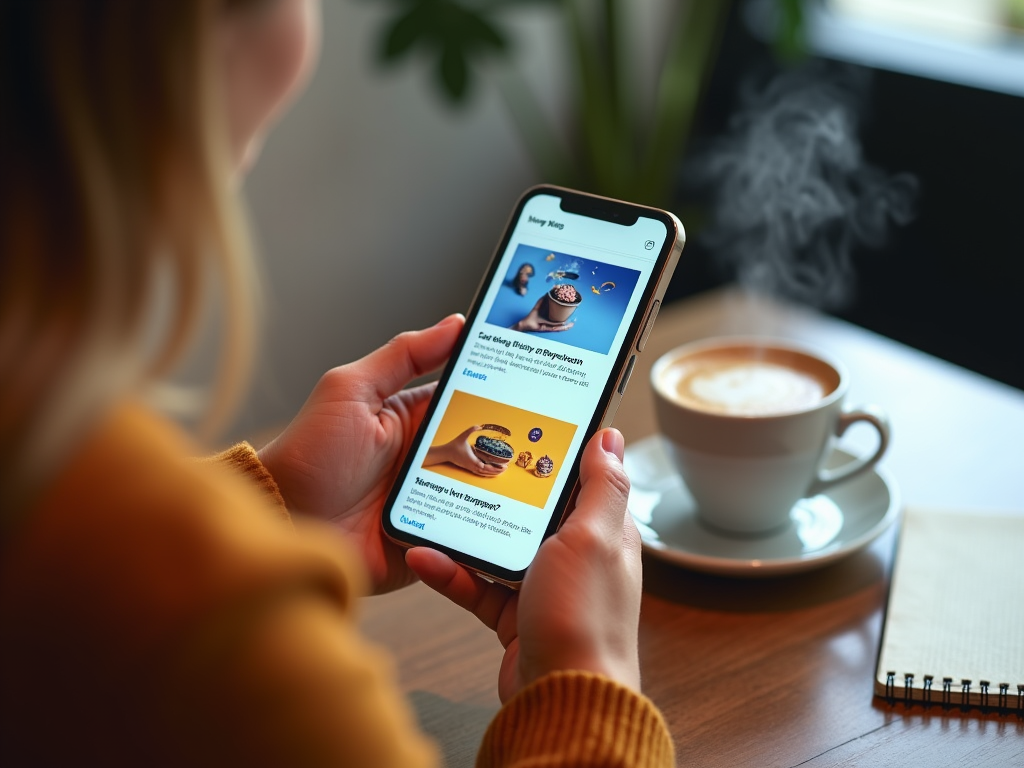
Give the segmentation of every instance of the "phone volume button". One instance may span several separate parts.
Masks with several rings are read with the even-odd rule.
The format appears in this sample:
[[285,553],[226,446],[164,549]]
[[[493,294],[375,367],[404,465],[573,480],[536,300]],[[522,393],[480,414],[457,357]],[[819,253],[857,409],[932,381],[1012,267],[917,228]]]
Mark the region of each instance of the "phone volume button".
[[624,395],[636,361],[636,355],[632,355],[628,363],[617,390],[619,395]]
[[659,312],[661,301],[657,299],[652,305],[646,324],[637,343],[636,348],[638,352],[642,352],[646,344],[654,324]]

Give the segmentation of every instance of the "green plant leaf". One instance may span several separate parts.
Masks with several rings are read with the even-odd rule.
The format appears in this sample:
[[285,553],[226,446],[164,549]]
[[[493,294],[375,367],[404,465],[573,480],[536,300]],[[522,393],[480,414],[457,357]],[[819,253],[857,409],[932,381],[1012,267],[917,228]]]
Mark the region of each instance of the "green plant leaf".
[[397,16],[385,28],[382,35],[382,43],[379,50],[378,58],[384,61],[389,62],[399,59],[410,51],[419,42],[429,35],[429,9],[426,4],[420,3],[411,7],[408,11]]
[[717,0],[713,3],[695,2],[677,12],[671,46],[661,72],[656,99],[654,120],[649,133],[645,160],[639,175],[646,187],[640,199],[662,206],[670,204],[672,196],[672,180],[678,160],[685,150],[701,93],[715,56],[732,0]]
[[450,102],[459,103],[467,97],[473,78],[473,69],[484,57],[504,53],[509,47],[506,35],[488,16],[488,9],[460,0],[407,0],[390,20],[384,24],[377,56],[382,63],[391,64],[408,57],[415,51],[425,54],[433,63],[441,91]]
[[491,20],[478,12],[472,11],[456,3],[450,3],[450,10],[444,22],[449,26],[445,33],[446,39],[450,42],[459,41],[466,49],[474,49],[496,51],[503,51],[507,48],[508,44],[505,36]]
[[776,53],[784,62],[792,62],[800,60],[806,57],[807,51],[804,28],[803,0],[777,0],[779,16],[779,21],[775,44]]
[[443,48],[438,63],[438,75],[442,87],[454,102],[461,101],[467,93],[470,80],[470,74],[466,56],[461,48],[454,46]]
[[[665,27],[669,45],[659,73],[653,115],[640,115],[634,93],[636,72],[632,67],[636,52],[629,48],[627,31],[633,0],[375,0],[390,3],[394,12],[384,24],[377,56],[381,63],[391,63],[418,55],[432,67],[439,92],[450,105],[465,104],[485,58],[507,56],[512,49],[499,15],[517,6],[553,7],[564,23],[566,63],[574,78],[571,135],[563,138],[544,115],[541,103],[513,59],[512,67],[490,73],[527,148],[541,172],[551,180],[607,194],[668,207],[672,200],[672,178],[687,140],[706,77],[716,55],[724,20],[734,0],[690,0],[676,9],[676,18]],[[799,58],[806,50],[802,0],[774,0],[777,16],[776,54],[785,59]]]
[[486,8],[488,12],[495,11],[510,7],[536,5],[544,5],[555,6],[564,4],[567,0],[485,0],[479,4]]

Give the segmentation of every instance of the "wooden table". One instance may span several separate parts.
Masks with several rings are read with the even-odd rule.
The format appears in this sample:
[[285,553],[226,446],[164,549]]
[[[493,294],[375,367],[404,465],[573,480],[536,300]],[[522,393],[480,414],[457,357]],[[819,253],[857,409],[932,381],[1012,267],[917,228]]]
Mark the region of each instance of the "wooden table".
[[[676,740],[680,766],[902,766],[1024,766],[1024,721],[1016,716],[892,706],[872,697],[872,681],[896,530],[890,530],[861,552],[825,568],[798,575],[758,580],[703,576],[647,557],[640,641],[645,691],[662,709]],[[1024,392],[997,383],[839,320],[727,289],[699,296],[664,308],[615,420],[629,444],[656,431],[647,374],[657,356],[684,341],[712,335],[754,333],[800,339],[832,351],[849,366],[853,379],[848,402],[876,402],[890,413],[894,430],[892,446],[883,461],[907,504],[1024,510]],[[449,766],[470,766],[483,731],[498,705],[494,686],[501,650],[494,636],[472,618],[418,584],[404,591],[364,602],[365,631],[395,655],[400,679],[425,729],[440,742]],[[874,438],[866,428],[852,431],[842,444],[853,451],[868,449]]]

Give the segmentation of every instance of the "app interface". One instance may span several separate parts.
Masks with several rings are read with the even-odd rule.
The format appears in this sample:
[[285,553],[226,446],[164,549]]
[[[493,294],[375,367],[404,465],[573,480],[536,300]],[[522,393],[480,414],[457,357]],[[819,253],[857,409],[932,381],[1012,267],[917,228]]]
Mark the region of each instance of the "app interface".
[[527,201],[452,372],[390,513],[394,527],[517,572],[527,567],[539,547],[604,388],[669,232],[663,222],[642,216],[631,227],[562,211],[558,197],[539,195]]

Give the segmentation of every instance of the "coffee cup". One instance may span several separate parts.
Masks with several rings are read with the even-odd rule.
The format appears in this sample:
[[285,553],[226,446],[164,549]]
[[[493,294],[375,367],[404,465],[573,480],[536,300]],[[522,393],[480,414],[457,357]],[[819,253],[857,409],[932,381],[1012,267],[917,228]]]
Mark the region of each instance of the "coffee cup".
[[[850,379],[845,367],[830,355],[805,344],[783,339],[751,337],[717,337],[681,345],[658,358],[650,373],[658,424],[679,473],[695,501],[697,514],[704,523],[723,532],[753,535],[769,533],[789,524],[790,512],[800,499],[814,496],[869,471],[885,453],[890,439],[889,421],[882,409],[873,405],[847,406],[844,402]],[[832,469],[823,468],[837,440],[852,425],[860,421],[875,427],[879,440],[874,452]]]
[[546,315],[549,320],[559,324],[566,323],[582,301],[582,295],[573,285],[566,283],[555,284],[547,295],[547,306]]

